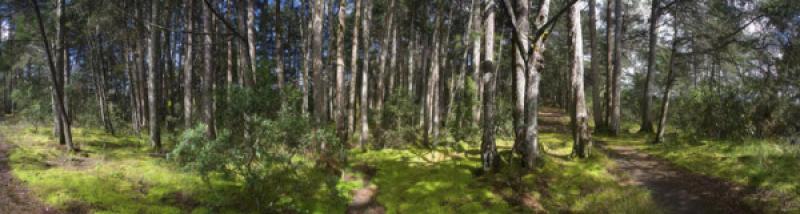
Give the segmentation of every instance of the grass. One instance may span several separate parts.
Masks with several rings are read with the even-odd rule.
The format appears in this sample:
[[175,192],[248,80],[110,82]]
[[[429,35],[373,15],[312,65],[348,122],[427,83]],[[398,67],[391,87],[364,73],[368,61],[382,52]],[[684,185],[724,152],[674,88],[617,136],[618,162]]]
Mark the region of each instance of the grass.
[[[364,187],[358,178],[365,176],[356,167],[363,165],[374,167],[377,171],[371,182],[379,191],[377,200],[390,213],[512,213],[536,211],[543,212],[581,212],[638,213],[658,210],[646,190],[636,187],[619,185],[616,177],[607,171],[614,163],[597,151],[588,160],[574,160],[569,157],[572,141],[568,134],[542,134],[540,139],[549,158],[542,160],[540,168],[532,172],[525,172],[506,160],[505,167],[498,173],[478,175],[480,160],[477,146],[460,143],[458,147],[445,147],[433,150],[411,148],[399,150],[391,149],[363,152],[351,151],[349,166],[345,167],[344,175],[356,178],[331,180],[311,166],[301,167],[296,172],[273,174],[275,196],[262,204],[280,212],[307,213],[343,213],[353,190]],[[52,141],[48,128],[3,124],[0,129],[7,141],[15,145],[10,157],[13,173],[47,204],[63,210],[80,210],[101,213],[241,213],[259,212],[252,207],[242,203],[248,197],[240,182],[212,177],[207,181],[195,173],[183,171],[167,159],[151,157],[144,137],[122,135],[112,136],[95,129],[76,128],[73,136],[84,152],[67,155]],[[497,140],[502,156],[508,156],[512,141]]]
[[800,211],[800,147],[776,142],[769,140],[747,140],[739,142],[720,140],[680,140],[651,147],[648,151],[691,171],[721,178],[748,186],[756,187],[770,192],[765,195],[759,195],[759,198],[750,198],[748,202],[771,209],[776,212],[784,212],[790,210]]

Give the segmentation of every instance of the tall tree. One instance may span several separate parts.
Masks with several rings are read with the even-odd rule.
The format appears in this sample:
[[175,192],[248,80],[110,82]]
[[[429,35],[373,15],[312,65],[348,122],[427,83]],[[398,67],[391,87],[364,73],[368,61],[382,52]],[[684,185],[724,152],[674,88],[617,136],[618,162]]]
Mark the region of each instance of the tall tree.
[[347,132],[345,122],[345,106],[344,85],[345,71],[344,52],[345,48],[344,39],[344,32],[346,23],[346,0],[339,0],[338,11],[338,20],[336,30],[336,76],[335,115],[337,127],[337,133],[342,143],[346,141]]
[[610,122],[612,113],[613,93],[613,69],[614,65],[613,63],[614,55],[613,49],[615,44],[613,38],[614,27],[615,22],[613,18],[613,10],[612,6],[615,0],[607,0],[606,3],[606,49],[606,80],[604,110],[604,118],[602,126],[600,128],[610,129]]
[[358,65],[359,35],[359,26],[361,10],[361,0],[354,0],[354,8],[352,38],[350,65],[349,97],[348,114],[348,133],[353,135],[355,128],[356,124],[355,120],[356,98],[356,85],[358,78]]
[[622,36],[623,23],[622,6],[622,0],[616,0],[614,5],[615,21],[614,50],[613,66],[612,103],[611,107],[610,130],[613,134],[617,135],[620,133],[621,117],[621,56]]
[[391,50],[390,47],[391,37],[394,15],[395,0],[390,0],[384,15],[385,19],[384,32],[383,39],[380,50],[380,55],[378,59],[379,63],[378,67],[376,106],[376,111],[381,111],[383,107],[385,89],[384,84],[385,86],[387,67],[387,59]]
[[601,96],[601,85],[600,72],[597,67],[600,59],[599,55],[597,53],[597,38],[596,15],[596,0],[588,0],[589,8],[589,34],[591,63],[589,71],[591,76],[592,92],[592,104],[593,114],[592,114],[596,128],[604,125],[603,117],[604,118]]
[[[151,145],[155,151],[160,152],[161,150],[160,124],[158,99],[159,99],[158,83],[160,82],[159,59],[160,53],[159,36],[159,32],[153,24],[148,24],[147,29],[150,35],[147,41],[147,54],[148,60],[147,85],[148,95],[149,121],[150,137]],[[159,18],[160,0],[151,0],[150,22],[155,23]]]
[[[282,26],[281,11],[281,0],[275,0],[275,22],[274,26],[275,36],[276,63],[276,72],[279,92],[283,93],[284,78],[284,52],[282,44],[283,44],[282,38],[283,38],[282,32],[283,32]],[[285,102],[283,95],[281,102]]]
[[203,122],[207,125],[206,130],[206,136],[211,139],[216,139],[216,128],[215,128],[213,88],[212,88],[214,80],[214,67],[212,54],[213,50],[212,29],[212,10],[211,5],[207,1],[203,8],[203,58],[204,64],[203,80],[201,85],[203,97]]
[[[475,93],[478,97],[478,101],[482,100],[482,92],[483,86],[481,78],[481,33],[483,23],[481,19],[481,0],[477,0],[472,6],[474,11],[471,17],[473,23],[472,28],[470,33],[470,37],[472,41],[472,67],[473,65],[472,78],[473,82],[476,84]],[[474,117],[474,123],[479,125],[481,116],[481,105],[474,105],[472,110]]]
[[362,20],[363,35],[362,36],[363,49],[364,53],[362,64],[362,75],[361,92],[360,109],[361,131],[359,141],[362,149],[366,150],[366,142],[368,138],[369,131],[368,122],[369,105],[368,92],[369,84],[368,80],[369,74],[369,66],[370,52],[369,50],[371,45],[370,38],[370,32],[369,23],[371,20],[371,9],[372,5],[370,0],[363,0],[362,10],[364,16]]
[[668,71],[666,84],[664,90],[664,94],[662,98],[662,102],[661,106],[657,132],[656,134],[655,143],[660,143],[664,141],[663,136],[666,129],[670,97],[672,93],[672,88],[674,84],[676,78],[674,73],[676,57],[678,57],[678,43],[679,45],[678,31],[679,17],[673,22],[673,39],[671,49],[670,57],[668,67]]
[[481,152],[482,170],[487,171],[494,170],[499,164],[495,139],[494,107],[495,109],[494,96],[496,87],[494,57],[494,42],[495,14],[496,6],[493,0],[484,0],[485,11],[484,20],[484,48],[483,61],[481,64],[482,76],[482,80],[485,87],[483,93],[483,121],[482,128],[483,132],[481,148]]
[[193,34],[192,34],[194,27],[193,4],[194,0],[186,0],[186,16],[185,23],[187,32],[191,32],[185,34],[186,39],[185,46],[185,52],[183,62],[184,73],[183,76],[183,88],[184,96],[183,94],[184,126],[186,128],[191,128],[192,124],[193,102],[193,93],[192,89],[193,83]]
[[583,54],[583,42],[581,25],[580,10],[578,5],[571,6],[568,23],[570,28],[571,41],[570,43],[571,55],[569,59],[569,63],[571,68],[571,75],[572,99],[573,105],[571,114],[574,143],[573,148],[573,154],[582,158],[588,157],[591,140],[590,132],[588,124],[589,119],[586,108],[583,78],[584,80]]
[[525,111],[526,77],[527,67],[524,54],[528,53],[529,43],[529,39],[521,39],[528,37],[530,29],[529,21],[529,12],[530,8],[528,0],[515,0],[515,7],[516,28],[511,39],[522,41],[519,43],[512,43],[511,51],[513,56],[512,60],[514,68],[513,83],[514,100],[513,119],[515,139],[514,146],[515,150],[520,151],[525,157],[528,150],[523,148],[527,146],[525,131],[526,131],[525,122]]
[[323,77],[322,35],[323,23],[323,18],[325,11],[323,7],[323,0],[313,0],[312,22],[311,24],[312,28],[311,37],[311,51],[313,87],[314,109],[313,116],[314,114],[315,123],[319,126],[323,125],[326,121],[327,117],[325,94],[325,85]]
[[[64,69],[64,57],[62,49],[64,48],[64,33],[63,29],[64,21],[64,14],[65,0],[56,0],[56,39],[55,44],[56,58],[55,62],[57,71],[56,81],[60,82],[59,86],[61,91],[64,92],[62,99],[64,100],[64,108],[69,116],[69,108],[67,102],[67,97],[64,86],[65,82],[63,73]],[[53,133],[61,145],[65,144],[64,134],[62,134],[64,121],[62,121],[60,116],[54,113],[54,122]],[[57,98],[52,97],[52,103],[53,111],[57,113],[57,108],[55,100]],[[51,96],[57,96],[53,92]],[[56,83],[52,86],[55,87]]]
[[246,4],[246,10],[242,12],[246,13],[246,32],[247,48],[248,60],[250,64],[248,65],[249,71],[252,77],[251,83],[257,83],[257,75],[256,71],[257,65],[256,51],[255,40],[255,28],[254,23],[255,21],[254,0],[244,0]]
[[431,39],[432,43],[431,47],[432,51],[430,59],[430,71],[428,75],[425,102],[425,121],[424,125],[426,130],[423,136],[423,141],[426,146],[433,146],[437,143],[439,118],[438,116],[440,107],[439,98],[440,66],[440,44],[442,23],[445,18],[444,11],[444,5],[439,1],[437,8],[437,12],[433,34]]
[[67,114],[64,106],[63,97],[63,92],[61,84],[58,80],[59,71],[56,67],[53,59],[53,55],[51,51],[51,47],[49,43],[41,15],[37,0],[30,0],[34,7],[39,30],[40,35],[44,44],[48,64],[50,72],[50,79],[55,96],[56,113],[61,120],[60,121],[62,125],[62,130],[61,135],[63,135],[67,151],[77,151],[78,149],[73,143],[71,129],[69,120],[67,118]]
[[[540,72],[544,69],[544,57],[542,53],[546,49],[545,42],[543,37],[536,37],[532,51],[528,62],[526,78],[527,77],[525,99],[525,123],[526,127],[525,134],[525,140],[526,144],[522,148],[524,149],[523,158],[527,167],[534,167],[534,162],[539,156],[538,133],[538,113],[539,87],[541,76]],[[549,15],[550,0],[542,0],[539,10],[534,20],[534,24],[537,29],[542,29],[546,28],[546,21]]]
[[640,132],[645,133],[649,133],[653,131],[651,116],[650,106],[652,102],[652,98],[650,96],[650,90],[652,86],[652,80],[655,70],[655,51],[658,38],[657,39],[658,22],[660,14],[659,5],[660,0],[652,0],[648,34],[649,40],[648,45],[647,68],[643,93],[641,100],[641,124]]

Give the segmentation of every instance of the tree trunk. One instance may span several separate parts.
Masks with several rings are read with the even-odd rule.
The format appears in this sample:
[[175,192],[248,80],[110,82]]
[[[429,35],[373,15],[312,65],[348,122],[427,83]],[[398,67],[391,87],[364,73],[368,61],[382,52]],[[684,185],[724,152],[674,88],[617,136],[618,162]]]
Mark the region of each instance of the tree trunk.
[[[481,11],[481,0],[477,0],[477,3],[473,4],[473,10],[476,11],[472,15],[471,19],[473,19],[473,28],[471,29],[472,49],[472,66],[473,71],[472,74],[472,78],[476,86],[475,93],[478,98],[479,103],[481,103],[482,97],[483,85],[481,77],[481,34],[482,28]],[[474,105],[472,109],[474,117],[474,124],[480,124],[481,114],[481,104],[477,104],[479,105]]]
[[597,53],[597,38],[596,15],[596,0],[589,0],[589,18],[590,50],[591,60],[590,69],[592,89],[592,97],[593,117],[596,129],[603,126],[603,110],[601,96],[601,85],[600,72],[597,67],[600,59]]
[[614,56],[613,63],[614,61],[613,74],[613,90],[612,111],[610,123],[610,129],[612,134],[616,135],[620,134],[621,116],[621,49],[623,21],[622,8],[622,0],[616,0],[615,7],[615,26],[616,24],[614,39]]
[[610,122],[612,113],[613,93],[613,80],[614,82],[613,73],[613,58],[614,60],[613,50],[614,46],[613,33],[615,27],[614,24],[612,5],[613,5],[615,0],[606,0],[606,40],[607,44],[606,51],[606,85],[605,89],[604,115],[605,117],[603,121],[602,128],[610,130]]
[[[184,63],[183,89],[184,94],[183,98],[184,122],[184,128],[192,128],[192,122],[193,94],[192,90],[193,82],[193,33],[187,33],[186,36]],[[186,3],[186,28],[188,32],[193,32],[193,4],[194,0],[188,0]]]
[[570,10],[570,19],[567,21],[570,27],[571,41],[571,55],[570,59],[571,73],[572,100],[574,106],[571,113],[573,123],[572,124],[574,145],[573,146],[573,154],[580,158],[584,158],[588,157],[591,144],[591,136],[588,124],[589,119],[586,108],[583,78],[584,80],[583,54],[583,42],[580,13],[579,5],[573,5]]
[[[159,78],[159,50],[160,49],[158,31],[151,25],[147,25],[148,31],[150,35],[148,39],[147,51],[148,59],[147,85],[148,95],[149,117],[149,124],[151,145],[157,153],[161,151],[160,127],[158,101],[159,97],[156,83],[160,82]],[[151,14],[150,19],[152,23],[159,19],[159,0],[151,0]]]
[[673,27],[673,40],[671,49],[671,53],[668,67],[669,66],[667,79],[661,106],[658,127],[656,136],[655,143],[659,143],[663,142],[663,136],[666,128],[667,122],[669,103],[669,98],[671,95],[675,80],[674,71],[675,62],[677,55],[678,37],[677,39],[678,31],[678,23],[677,19]]
[[[56,81],[60,82],[59,90],[63,91],[62,98],[64,101],[64,107],[67,114],[69,114],[64,84],[65,84],[63,75],[64,67],[64,57],[63,53],[64,43],[64,34],[63,27],[64,23],[63,18],[65,0],[56,0],[56,16],[57,21],[56,28],[56,39],[54,48],[56,53],[56,61],[55,59],[57,74]],[[62,134],[64,120],[63,122],[60,116],[54,113],[54,120],[53,135],[59,140],[59,144],[64,145],[65,141],[64,137]],[[52,98],[53,102],[53,111],[57,113],[57,108],[55,98]],[[51,95],[55,97],[55,94]]]
[[440,52],[440,38],[442,23],[445,18],[443,13],[444,11],[443,4],[439,2],[438,9],[432,38],[432,51],[430,59],[430,72],[428,76],[425,103],[426,108],[425,111],[425,121],[424,125],[426,131],[423,137],[423,144],[427,146],[435,146],[438,141],[437,130],[438,123],[439,95],[438,90],[439,86]]
[[362,38],[364,54],[362,65],[362,73],[361,96],[360,104],[361,124],[361,130],[359,142],[363,150],[367,149],[366,142],[368,138],[369,131],[368,122],[369,102],[368,95],[369,83],[368,85],[370,51],[369,53],[370,41],[370,34],[369,23],[371,20],[371,6],[372,8],[371,1],[367,0],[362,3],[364,4],[362,9],[365,17],[362,19],[363,33]]
[[71,129],[63,100],[63,93],[61,84],[58,80],[59,72],[54,63],[50,45],[46,34],[45,29],[39,8],[36,0],[30,0],[35,10],[40,35],[43,41],[50,71],[50,80],[52,83],[53,92],[55,99],[56,113],[60,119],[60,124],[62,124],[62,130],[61,134],[65,140],[66,149],[69,151],[77,151],[78,149],[74,144],[73,146]]
[[345,73],[344,50],[344,33],[346,22],[346,0],[339,0],[338,11],[338,20],[336,30],[336,76],[335,115],[337,127],[337,133],[341,142],[346,142],[347,133],[344,113],[345,109],[344,84]]
[[526,63],[524,54],[528,52],[528,39],[521,39],[528,37],[530,29],[529,20],[530,3],[526,0],[515,0],[514,11],[515,9],[517,27],[513,34],[513,40],[518,40],[522,43],[513,42],[511,50],[513,56],[512,61],[514,68],[513,83],[512,81],[514,95],[513,122],[515,140],[513,148],[523,156],[527,163],[532,163],[533,159],[528,160],[529,145],[526,141],[525,111],[526,91]]
[[649,35],[648,49],[647,68],[646,75],[641,103],[641,127],[639,132],[644,133],[651,133],[653,130],[653,125],[651,119],[650,106],[652,102],[652,98],[650,96],[650,90],[652,86],[652,81],[655,70],[655,55],[657,40],[657,31],[658,27],[657,23],[660,15],[659,6],[659,0],[652,0],[651,12],[648,35]]
[[384,33],[380,50],[380,54],[379,59],[377,83],[376,98],[376,111],[381,111],[383,107],[383,100],[384,102],[386,72],[387,60],[390,50],[389,46],[391,41],[391,29],[393,24],[395,0],[390,0],[386,12],[385,17]]
[[326,123],[327,114],[325,96],[325,84],[323,78],[322,34],[324,10],[323,5],[323,0],[313,0],[313,9],[312,16],[311,49],[312,71],[313,85],[314,110],[313,114],[315,119],[315,124],[319,127]]
[[483,60],[481,64],[481,69],[483,73],[483,83],[486,87],[483,94],[483,125],[482,123],[483,134],[481,148],[481,153],[482,169],[487,172],[496,169],[499,164],[499,160],[495,140],[494,107],[495,109],[494,96],[496,87],[494,57],[494,45],[495,9],[491,4],[490,0],[485,0],[486,9],[484,29],[485,42]]
[[350,66],[349,96],[348,115],[348,135],[353,134],[356,126],[355,121],[356,95],[356,91],[358,76],[358,62],[359,36],[359,26],[361,10],[361,0],[354,0],[354,16],[352,40]]
[[212,53],[213,49],[212,45],[213,43],[211,35],[214,31],[212,31],[212,9],[206,4],[204,4],[203,19],[203,30],[204,34],[203,36],[204,40],[203,49],[203,60],[205,63],[202,85],[201,83],[203,98],[203,119],[205,124],[207,125],[206,130],[206,134],[209,139],[216,139],[216,133],[215,126],[213,92],[212,88],[214,80],[214,73],[213,75],[214,67]]
[[[522,152],[525,165],[529,168],[534,168],[535,162],[539,157],[538,134],[538,111],[539,89],[539,85],[541,77],[540,71],[543,70],[543,66],[544,57],[542,53],[546,49],[545,45],[544,38],[540,38],[534,42],[534,50],[528,60],[527,77],[525,99],[525,146],[521,148],[525,150]],[[540,7],[537,15],[534,20],[534,25],[538,28],[543,28],[546,21],[549,15],[550,0],[543,0]]]
[[[284,54],[282,36],[282,32],[281,7],[281,0],[275,0],[275,23],[274,27],[275,35],[276,64],[277,85],[279,90],[282,95],[283,94],[284,82],[284,61],[283,63]],[[281,95],[282,106],[286,105],[285,104],[285,96]]]

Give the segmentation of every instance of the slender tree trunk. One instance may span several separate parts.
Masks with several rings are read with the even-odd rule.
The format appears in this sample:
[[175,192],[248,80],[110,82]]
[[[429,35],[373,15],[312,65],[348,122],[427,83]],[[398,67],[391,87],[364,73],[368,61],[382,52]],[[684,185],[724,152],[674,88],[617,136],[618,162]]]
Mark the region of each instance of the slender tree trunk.
[[[478,103],[481,103],[482,97],[483,85],[481,77],[481,36],[482,32],[481,7],[481,0],[476,0],[479,1],[472,5],[475,12],[472,15],[471,19],[473,20],[473,28],[471,29],[472,51],[472,79],[476,85],[475,89],[475,93],[478,98]],[[481,104],[477,104],[479,105],[474,105],[472,109],[474,117],[474,124],[480,124],[482,111]]]
[[614,45],[613,34],[615,28],[614,23],[612,6],[615,0],[606,0],[606,41],[607,45],[606,50],[606,73],[605,102],[604,107],[605,117],[603,121],[604,123],[602,128],[610,130],[610,122],[612,113],[613,93],[613,66],[614,68],[613,61],[614,57],[613,52]]
[[651,13],[648,33],[649,37],[648,48],[648,63],[641,104],[641,127],[639,132],[644,133],[651,133],[653,130],[653,125],[651,119],[651,115],[650,106],[652,102],[652,98],[650,96],[650,90],[652,87],[652,81],[655,70],[655,52],[657,40],[657,31],[658,27],[657,23],[660,15],[659,6],[659,0],[652,0]]
[[[283,94],[284,82],[284,61],[283,63],[284,54],[282,36],[282,32],[281,7],[281,0],[275,0],[275,23],[274,27],[275,35],[276,64],[276,72],[278,85],[278,90]],[[281,95],[282,106],[286,104],[285,96]]]
[[380,50],[379,62],[378,69],[376,97],[376,111],[381,111],[383,107],[383,100],[384,102],[386,72],[387,60],[390,51],[391,51],[390,47],[392,27],[393,23],[394,15],[393,9],[394,11],[395,0],[389,0],[389,3],[386,12],[385,18],[384,33]]
[[362,79],[361,92],[360,109],[361,119],[361,130],[359,142],[363,150],[367,150],[367,142],[369,131],[368,123],[369,103],[368,95],[369,83],[369,65],[370,53],[369,48],[371,44],[370,39],[370,31],[369,24],[371,20],[371,11],[372,5],[370,0],[363,1],[363,11],[364,16],[362,20],[363,33],[362,38],[364,55],[362,65]]
[[31,0],[35,11],[38,24],[39,32],[43,41],[50,71],[50,79],[53,85],[52,86],[55,96],[56,113],[61,120],[60,124],[63,125],[61,134],[65,140],[66,149],[69,151],[75,151],[79,149],[74,145],[73,145],[71,129],[67,114],[64,106],[63,97],[63,93],[61,84],[58,80],[59,72],[56,67],[53,58],[49,41],[46,34],[45,29],[39,8],[36,0]]
[[314,110],[313,114],[315,119],[315,123],[318,127],[326,123],[327,116],[325,96],[325,84],[323,78],[322,38],[323,18],[324,15],[323,0],[313,0],[313,9],[312,16],[311,49],[312,71],[313,85]]
[[[540,71],[543,70],[543,65],[544,58],[543,53],[546,47],[545,46],[544,38],[540,38],[534,42],[534,50],[529,59],[526,74],[527,82],[525,96],[525,140],[526,144],[521,148],[525,150],[522,152],[525,165],[529,168],[535,167],[535,162],[539,157],[538,132],[538,111],[539,87],[541,76]],[[543,0],[534,21],[534,24],[538,29],[543,27],[549,15],[550,0]]]
[[[527,153],[530,150],[524,147],[529,147],[526,141],[525,111],[526,73],[526,64],[523,53],[528,53],[528,39],[519,39],[522,38],[527,38],[530,30],[529,17],[530,3],[526,0],[515,0],[515,9],[517,28],[514,32],[512,39],[521,41],[522,44],[516,43],[512,43],[511,51],[513,56],[512,60],[514,67],[513,84],[514,98],[513,119],[515,139],[514,145],[514,149],[522,154],[523,157],[530,157]],[[527,158],[525,158],[527,163]]]
[[443,4],[438,2],[437,14],[432,38],[432,51],[430,59],[430,72],[428,76],[425,103],[426,108],[425,111],[425,121],[424,125],[426,131],[423,138],[424,145],[429,146],[436,146],[438,139],[436,131],[438,124],[438,119],[439,99],[438,94],[440,70],[440,42],[442,23],[445,18]]
[[208,4],[204,4],[203,19],[203,30],[204,34],[203,49],[203,60],[205,63],[202,85],[203,101],[203,119],[205,124],[207,125],[206,130],[206,134],[209,139],[215,139],[216,136],[214,112],[213,89],[212,90],[214,79],[214,67],[212,53],[213,49],[212,45],[213,43],[211,35],[214,31],[212,31],[212,9],[208,7]]
[[344,114],[345,108],[344,83],[345,73],[344,50],[345,52],[344,41],[344,33],[346,22],[346,0],[339,0],[338,11],[338,20],[336,30],[336,76],[335,115],[337,127],[337,132],[341,142],[346,142],[347,132],[345,123],[346,119]]
[[655,143],[660,143],[664,141],[663,136],[667,125],[667,121],[669,105],[669,98],[671,95],[675,80],[674,67],[676,62],[678,41],[679,41],[677,37],[678,33],[678,26],[677,21],[673,26],[673,40],[671,49],[671,53],[668,67],[669,66],[666,84],[663,95],[657,132],[656,136]]
[[590,69],[592,89],[592,100],[593,114],[592,114],[596,128],[603,126],[603,110],[601,96],[601,85],[600,72],[597,67],[600,59],[599,55],[597,53],[597,38],[596,15],[596,0],[589,0],[589,23],[590,45],[590,50],[591,60]]
[[361,10],[361,0],[354,0],[354,16],[351,52],[350,70],[349,93],[348,118],[348,134],[353,134],[356,126],[355,121],[356,95],[356,91],[358,76],[358,62],[359,36],[359,26]]
[[[160,80],[158,79],[160,71],[158,69],[160,65],[159,62],[159,32],[151,25],[147,25],[147,28],[150,35],[148,39],[147,51],[148,59],[147,85],[148,95],[149,117],[150,139],[151,145],[157,153],[161,151],[160,127],[158,101],[158,93],[157,84]],[[156,22],[159,18],[160,5],[159,0],[151,0],[151,14],[150,18],[151,22]]]
[[[64,69],[64,57],[63,53],[64,43],[64,35],[63,28],[64,22],[63,17],[65,0],[56,0],[56,16],[57,21],[56,28],[56,39],[54,47],[56,54],[56,60],[55,60],[57,72],[56,81],[60,82],[59,90],[63,91],[62,98],[64,101],[64,105],[65,111],[69,114],[64,84],[65,84],[63,73]],[[65,141],[64,137],[62,133],[64,120],[63,122],[58,114],[54,114],[54,121],[53,134],[59,140],[59,144],[64,145]],[[53,101],[53,111],[57,113],[57,108],[55,100],[57,98],[51,98]],[[51,95],[55,97],[55,94]]]
[[616,24],[614,39],[614,53],[613,84],[613,89],[612,112],[610,123],[610,129],[613,135],[617,135],[620,133],[621,117],[621,49],[623,21],[622,10],[622,4],[621,0],[616,0],[615,7],[615,20]]
[[589,150],[591,146],[591,136],[588,123],[589,120],[586,107],[583,81],[584,77],[583,56],[583,42],[580,13],[579,5],[573,5],[570,10],[570,18],[568,23],[570,27],[571,41],[571,58],[570,56],[571,74],[572,100],[574,106],[571,113],[573,120],[572,126],[574,143],[573,148],[573,154],[581,158],[586,158],[589,154]]
[[250,81],[252,84],[256,84],[258,80],[256,69],[257,69],[257,62],[255,40],[255,29],[254,24],[255,20],[254,1],[256,0],[246,0],[246,29],[248,62],[249,62],[249,71],[252,75],[252,80]]
[[489,171],[496,169],[499,164],[495,139],[494,108],[495,108],[494,97],[496,87],[494,57],[494,44],[495,10],[490,0],[485,0],[484,3],[487,7],[484,22],[484,32],[485,40],[484,48],[485,52],[481,66],[483,82],[486,88],[483,92],[483,125],[482,123],[483,134],[481,148],[481,152],[482,170]]
[[[187,33],[186,36],[184,63],[183,90],[184,94],[183,98],[184,128],[192,128],[193,90],[192,91],[193,79],[193,33]],[[188,0],[186,3],[186,28],[188,32],[193,32],[193,23],[194,25],[193,16],[193,4],[194,0]]]

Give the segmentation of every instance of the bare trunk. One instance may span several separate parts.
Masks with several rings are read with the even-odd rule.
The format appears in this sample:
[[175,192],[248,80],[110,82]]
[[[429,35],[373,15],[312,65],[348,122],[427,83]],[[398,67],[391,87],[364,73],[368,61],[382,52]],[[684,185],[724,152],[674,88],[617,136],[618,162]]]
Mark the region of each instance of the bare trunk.
[[[525,137],[526,145],[521,148],[525,151],[522,152],[524,161],[527,167],[532,168],[535,166],[535,162],[539,157],[538,134],[538,105],[539,95],[540,71],[543,70],[543,64],[544,58],[543,53],[545,48],[544,38],[540,38],[534,42],[534,50],[528,61],[527,76],[525,99]],[[543,0],[534,21],[534,24],[538,29],[543,27],[549,15],[550,0]]]
[[203,19],[203,30],[204,34],[203,49],[203,60],[205,64],[202,83],[203,105],[203,119],[205,124],[207,125],[206,130],[206,134],[209,139],[215,139],[216,135],[214,113],[213,89],[214,75],[213,76],[214,67],[212,53],[213,49],[212,45],[213,43],[211,35],[213,33],[212,28],[212,22],[211,17],[213,16],[211,10],[208,6],[208,4],[204,4]]
[[583,81],[584,77],[583,56],[583,43],[581,22],[579,5],[573,5],[570,10],[570,18],[568,23],[570,27],[571,41],[571,57],[570,57],[572,98],[573,104],[571,115],[573,119],[572,127],[573,131],[573,154],[580,158],[584,158],[588,157],[591,144],[591,136],[588,123],[589,120],[586,107]]
[[362,38],[364,54],[362,66],[362,74],[361,97],[360,103],[361,125],[361,130],[359,142],[363,150],[367,150],[367,141],[369,132],[368,121],[369,105],[368,92],[369,86],[368,82],[369,70],[369,61],[370,55],[369,48],[371,43],[370,40],[370,33],[369,24],[371,20],[371,8],[372,6],[370,0],[363,1],[363,8],[364,18],[362,19],[363,33]]
[[[473,8],[474,12],[471,17],[473,24],[471,31],[472,49],[472,79],[476,85],[476,89],[475,93],[478,98],[479,103],[481,103],[482,97],[483,84],[481,78],[481,42],[482,26],[483,24],[481,18],[481,0],[477,0],[477,3],[473,4]],[[480,124],[481,114],[481,104],[477,104],[479,105],[474,105],[472,109],[474,117],[474,124]]]
[[622,10],[622,4],[621,0],[616,0],[615,7],[615,20],[616,24],[614,39],[615,46],[614,47],[614,53],[613,84],[613,93],[612,108],[610,124],[610,130],[612,134],[617,135],[620,133],[621,117],[621,49],[623,21]]
[[424,125],[426,131],[423,137],[423,144],[427,146],[435,146],[438,141],[437,131],[438,121],[439,97],[438,98],[440,63],[440,36],[443,20],[445,19],[444,14],[443,4],[439,3],[438,6],[438,11],[432,38],[432,51],[430,59],[430,72],[428,76],[425,103],[426,108],[425,111],[425,121]]
[[526,0],[515,0],[515,10],[517,27],[513,34],[513,39],[521,41],[520,43],[514,42],[510,50],[513,56],[512,61],[514,68],[513,84],[514,97],[513,120],[515,139],[514,146],[514,150],[519,151],[527,162],[533,163],[533,157],[528,161],[530,155],[528,155],[530,145],[526,141],[525,111],[526,91],[526,63],[524,53],[528,53],[528,39],[521,39],[528,37],[530,29],[529,21],[529,2]]
[[31,0],[36,13],[36,16],[38,24],[39,32],[44,43],[45,50],[47,57],[50,73],[50,79],[55,97],[56,113],[62,122],[59,123],[63,125],[61,135],[64,137],[66,146],[68,151],[75,151],[79,149],[74,145],[73,146],[71,129],[67,114],[64,106],[63,97],[63,93],[61,84],[58,80],[59,72],[56,67],[53,58],[49,41],[46,35],[45,29],[37,1]]
[[250,83],[256,84],[258,80],[256,71],[257,65],[256,51],[255,42],[255,30],[254,23],[255,19],[254,2],[256,0],[245,0],[246,2],[246,19],[246,26],[247,50],[248,58],[250,73],[252,75]]
[[[281,7],[281,0],[275,0],[275,23],[274,27],[275,33],[275,39],[276,61],[276,68],[277,82],[278,90],[283,94],[284,82],[284,64],[283,60],[284,56],[284,52],[282,44],[282,32]],[[285,98],[282,94],[281,98],[282,106],[285,105]]]
[[[158,79],[160,71],[158,69],[160,65],[159,62],[159,33],[152,25],[147,25],[149,34],[147,49],[148,61],[147,87],[148,93],[149,123],[151,145],[157,153],[161,151],[160,127],[158,101],[158,93],[157,84],[160,80]],[[159,0],[151,0],[151,14],[150,19],[152,23],[159,19]]]
[[483,94],[483,125],[482,123],[483,134],[481,148],[481,152],[482,170],[489,171],[496,169],[499,164],[499,160],[495,140],[494,108],[495,110],[494,96],[496,87],[494,57],[494,44],[495,10],[491,5],[490,0],[484,2],[487,8],[485,16],[484,32],[485,40],[484,48],[485,52],[481,66],[483,82],[486,87]]
[[312,71],[313,85],[314,110],[313,114],[315,119],[315,124],[319,126],[326,123],[327,114],[325,96],[325,84],[323,79],[322,44],[322,34],[324,10],[323,5],[323,0],[313,0],[313,8],[312,17],[311,48]]
[[344,113],[345,109],[344,83],[345,73],[344,50],[344,33],[346,22],[346,0],[339,0],[338,11],[338,20],[336,30],[336,76],[335,115],[337,127],[337,132],[342,143],[346,141],[347,133],[345,122],[345,117]]
[[678,25],[676,22],[673,27],[673,40],[671,49],[671,53],[668,67],[669,66],[666,84],[664,91],[664,94],[662,98],[662,105],[660,110],[660,114],[657,132],[656,136],[655,143],[660,143],[664,141],[663,136],[667,125],[667,121],[669,105],[669,98],[671,95],[675,80],[674,71],[675,62],[677,55],[678,37],[677,39],[678,31]]
[[389,4],[386,11],[386,15],[384,28],[384,33],[381,46],[380,51],[378,70],[376,95],[376,111],[382,111],[385,91],[384,84],[385,86],[386,70],[387,60],[390,50],[389,46],[390,46],[391,29],[393,22],[394,15],[393,10],[394,10],[395,0],[389,0]]
[[659,0],[652,0],[651,10],[651,14],[648,33],[649,37],[648,50],[648,62],[644,87],[641,103],[641,125],[640,132],[645,133],[651,133],[653,130],[653,125],[651,119],[650,106],[652,102],[652,98],[650,96],[650,90],[652,86],[652,79],[655,72],[655,55],[657,39],[657,31],[658,27],[657,23],[660,15],[659,6]]
[[614,48],[613,32],[615,27],[614,25],[612,5],[615,0],[606,0],[606,40],[607,44],[606,51],[606,78],[605,97],[604,108],[605,106],[604,115],[605,117],[603,121],[602,128],[608,129],[610,132],[610,123],[612,112],[613,88],[613,66],[614,68],[613,61],[613,46]]
[[351,52],[350,71],[349,91],[348,120],[348,134],[353,134],[356,126],[355,121],[356,89],[358,77],[358,64],[359,30],[359,26],[361,10],[361,0],[354,0],[354,16]]
[[[192,128],[192,114],[193,102],[192,104],[193,96],[192,88],[193,82],[193,34],[187,32],[186,37],[186,50],[183,63],[184,63],[183,90],[184,94],[183,98],[184,118],[184,128]],[[188,32],[193,32],[193,4],[194,0],[188,0],[186,3],[186,15],[187,13],[186,22],[186,27]]]
[[589,18],[590,50],[591,60],[590,69],[592,89],[592,98],[593,116],[595,127],[600,127],[604,124],[603,119],[603,110],[601,96],[601,85],[600,72],[597,67],[600,59],[597,53],[597,38],[596,15],[596,0],[589,0]]

